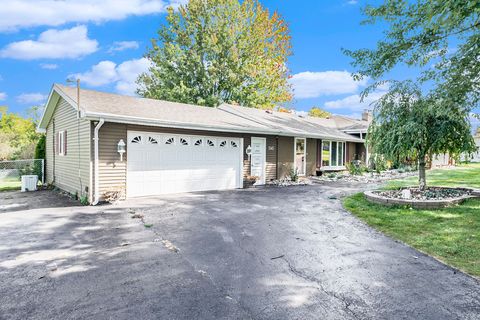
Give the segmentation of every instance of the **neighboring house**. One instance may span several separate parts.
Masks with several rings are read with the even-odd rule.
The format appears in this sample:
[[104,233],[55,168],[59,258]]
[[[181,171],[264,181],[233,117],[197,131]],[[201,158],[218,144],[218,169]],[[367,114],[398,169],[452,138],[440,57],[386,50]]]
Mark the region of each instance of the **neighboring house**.
[[[76,89],[55,84],[50,93],[43,116],[39,125],[39,131],[46,132],[46,181],[61,189],[87,197],[95,205],[107,192],[116,191],[123,193],[127,197],[133,197],[182,192],[242,188],[248,177],[256,177],[257,184],[264,184],[271,180],[287,177],[294,169],[301,176],[314,175],[321,171],[344,170],[347,162],[359,157],[359,150],[364,147],[364,140],[341,130],[334,119],[320,119],[285,113],[227,105],[213,108],[85,90],[80,91],[80,108],[76,103]],[[124,154],[118,152],[126,149]]]
[[436,168],[450,166],[455,166],[456,162],[454,158],[452,157],[447,153],[445,154],[441,154],[433,155],[431,160],[431,164],[430,167],[432,168]]
[[477,151],[473,156],[471,160],[473,162],[480,162],[480,129],[477,129],[477,132],[475,137],[474,137],[477,148]]
[[471,155],[465,155],[467,154],[462,155],[462,161],[476,162],[480,162],[480,127],[478,127],[476,133],[473,138],[477,147],[477,152]]
[[[480,162],[480,127],[473,136],[477,149],[477,151],[472,154],[462,153],[459,158],[460,162]],[[442,154],[433,156],[431,163],[431,168],[446,166],[452,166],[456,165],[455,158],[450,156],[449,154]]]

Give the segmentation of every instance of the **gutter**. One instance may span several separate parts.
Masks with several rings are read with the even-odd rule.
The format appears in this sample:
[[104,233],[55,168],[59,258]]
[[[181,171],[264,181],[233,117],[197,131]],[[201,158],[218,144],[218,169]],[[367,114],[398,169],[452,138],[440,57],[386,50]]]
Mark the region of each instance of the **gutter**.
[[94,176],[95,174],[94,181],[94,200],[91,205],[97,205],[99,201],[100,197],[99,190],[99,129],[101,128],[105,121],[102,117],[100,119],[94,130]]

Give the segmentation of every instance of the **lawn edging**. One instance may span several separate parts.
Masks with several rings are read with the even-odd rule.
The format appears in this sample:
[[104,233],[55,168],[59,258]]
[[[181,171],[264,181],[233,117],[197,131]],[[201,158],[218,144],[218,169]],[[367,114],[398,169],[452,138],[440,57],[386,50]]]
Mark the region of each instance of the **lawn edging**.
[[460,204],[464,202],[465,200],[473,198],[480,198],[480,191],[468,188],[454,188],[456,189],[470,192],[470,194],[461,196],[456,198],[439,200],[424,200],[402,199],[397,199],[384,197],[377,194],[373,191],[365,191],[364,194],[367,200],[373,203],[386,206],[409,206],[415,209],[438,209]]

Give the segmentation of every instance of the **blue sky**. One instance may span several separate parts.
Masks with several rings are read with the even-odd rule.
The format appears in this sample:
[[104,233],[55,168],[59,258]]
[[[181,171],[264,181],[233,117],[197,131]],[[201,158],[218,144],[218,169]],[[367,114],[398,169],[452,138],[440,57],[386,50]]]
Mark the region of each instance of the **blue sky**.
[[[9,106],[10,110],[24,114],[29,106],[43,104],[53,82],[64,83],[71,75],[82,78],[82,87],[125,94],[133,94],[135,87],[134,81],[139,73],[146,70],[148,63],[142,56],[159,26],[165,22],[165,6],[172,3],[177,5],[185,0],[162,1],[158,0],[67,0],[63,1],[47,0],[41,2],[33,0],[5,0],[0,8],[0,104]],[[307,110],[313,106],[319,106],[334,113],[358,116],[369,103],[360,104],[358,94],[366,84],[352,81],[350,59],[341,53],[341,47],[353,49],[364,47],[373,47],[382,34],[378,26],[360,26],[361,16],[360,8],[366,4],[363,0],[344,0],[262,0],[263,5],[279,12],[288,22],[292,34],[293,54],[289,61],[295,95],[292,107],[298,110]],[[407,72],[397,72],[394,76],[402,78],[408,77]],[[369,101],[376,99],[374,94]]]

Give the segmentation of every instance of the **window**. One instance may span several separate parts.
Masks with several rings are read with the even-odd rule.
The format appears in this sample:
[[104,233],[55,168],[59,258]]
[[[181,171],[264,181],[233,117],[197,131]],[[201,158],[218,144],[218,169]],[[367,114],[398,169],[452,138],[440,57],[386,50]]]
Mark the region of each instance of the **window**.
[[331,159],[330,157],[331,162],[331,166],[337,166],[337,161],[338,151],[337,142],[331,142]]
[[66,142],[67,144],[66,137],[66,131],[61,131],[57,133],[58,137],[57,144],[58,155],[63,156],[67,155],[66,154],[66,146],[67,148]]
[[166,145],[170,145],[174,144],[175,140],[172,136],[171,138],[168,138],[165,143]]
[[149,137],[148,140],[150,144],[158,144],[157,140],[155,138],[151,137]]
[[201,146],[203,142],[203,140],[201,139],[199,139],[195,141],[194,145],[197,146]]
[[134,137],[131,141],[131,143],[141,143],[141,139],[142,140],[141,136],[138,136]]
[[344,153],[345,143],[343,142],[339,142],[338,145],[338,165],[340,166],[344,166]]
[[214,142],[211,140],[207,139],[207,145],[213,147],[215,146]]
[[235,141],[231,141],[231,147],[236,148],[238,147],[237,143]]
[[225,141],[223,141],[218,145],[221,147],[225,147],[227,143],[227,141],[223,140]]
[[188,145],[188,141],[185,139],[184,138],[180,138],[180,144],[186,146]]
[[322,166],[330,166],[330,141],[322,141]]
[[335,167],[338,166],[345,166],[345,142],[329,141],[322,141],[322,166],[328,167],[329,166]]

